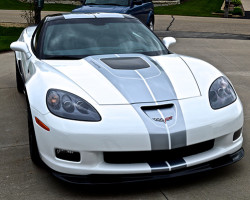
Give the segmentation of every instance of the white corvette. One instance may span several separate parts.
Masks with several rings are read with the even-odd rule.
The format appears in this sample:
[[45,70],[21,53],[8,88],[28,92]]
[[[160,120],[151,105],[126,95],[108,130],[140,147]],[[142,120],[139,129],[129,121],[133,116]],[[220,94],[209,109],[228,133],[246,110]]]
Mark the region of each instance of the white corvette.
[[11,49],[15,51],[16,63],[17,88],[19,92],[24,92],[27,98],[30,151],[32,161],[37,164],[45,163],[58,178],[72,183],[109,183],[152,180],[179,176],[212,169],[233,163],[241,159],[244,155],[242,144],[243,111],[241,102],[228,78],[214,67],[204,61],[189,57],[175,54],[168,51],[168,46],[175,42],[175,38],[164,38],[163,43],[148,29],[136,19],[128,15],[96,13],[98,14],[62,14],[46,17],[38,26],[28,27],[22,33],[19,39],[11,44]]

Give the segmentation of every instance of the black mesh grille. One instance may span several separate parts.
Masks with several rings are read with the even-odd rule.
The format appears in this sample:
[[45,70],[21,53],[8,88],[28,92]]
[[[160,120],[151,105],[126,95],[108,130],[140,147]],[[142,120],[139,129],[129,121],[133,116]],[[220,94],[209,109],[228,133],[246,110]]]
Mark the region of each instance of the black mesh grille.
[[104,152],[104,161],[108,163],[118,164],[139,163],[159,162],[166,161],[174,160],[188,156],[197,154],[208,150],[214,147],[214,140],[210,140],[205,142],[188,146],[170,150],[149,151],[129,152]]

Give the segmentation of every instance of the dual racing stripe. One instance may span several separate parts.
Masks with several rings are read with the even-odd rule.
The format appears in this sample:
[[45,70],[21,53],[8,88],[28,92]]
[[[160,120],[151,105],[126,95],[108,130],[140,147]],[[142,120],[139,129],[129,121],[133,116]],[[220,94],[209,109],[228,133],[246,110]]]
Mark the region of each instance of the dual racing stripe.
[[184,168],[188,167],[187,166],[185,160],[182,158],[174,160],[160,162],[148,163],[151,169],[151,172],[160,172],[171,171],[178,170]]
[[[149,57],[141,54],[134,54],[128,55],[104,55],[90,56],[84,59],[94,67],[113,84],[134,108],[142,119],[149,133],[151,144],[151,150],[158,150],[171,149],[186,146],[186,142],[187,138],[184,119],[177,98],[174,88],[169,78],[161,66]],[[174,124],[170,125],[165,122],[157,123],[154,119],[165,119],[168,115],[168,110],[159,108],[156,107],[158,106],[170,103],[174,105],[174,111],[173,117]],[[145,113],[142,109],[142,107],[152,106],[156,106],[155,110]],[[137,62],[133,69],[132,63],[128,61],[129,57],[133,62]],[[116,62],[118,66],[114,66]]]

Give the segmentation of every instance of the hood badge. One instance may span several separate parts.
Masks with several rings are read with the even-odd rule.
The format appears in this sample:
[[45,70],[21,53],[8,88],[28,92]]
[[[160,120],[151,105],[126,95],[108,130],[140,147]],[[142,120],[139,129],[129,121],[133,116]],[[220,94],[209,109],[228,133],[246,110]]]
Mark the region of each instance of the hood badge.
[[162,118],[152,118],[153,120],[158,122],[162,122],[166,124],[167,121],[171,121],[173,118],[173,116],[169,116],[164,119]]

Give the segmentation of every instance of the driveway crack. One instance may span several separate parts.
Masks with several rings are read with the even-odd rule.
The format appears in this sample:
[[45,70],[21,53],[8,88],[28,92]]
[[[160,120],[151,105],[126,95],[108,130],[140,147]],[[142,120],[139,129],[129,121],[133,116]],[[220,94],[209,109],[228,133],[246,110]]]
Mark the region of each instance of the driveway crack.
[[11,148],[21,147],[30,145],[27,143],[23,143],[23,144],[9,145],[4,146],[0,146],[0,150]]
[[165,198],[167,200],[168,200],[167,196],[165,194],[161,189],[160,191]]
[[167,31],[169,31],[169,29],[172,25],[175,20],[174,16],[172,15],[171,14],[172,20],[166,30]]

